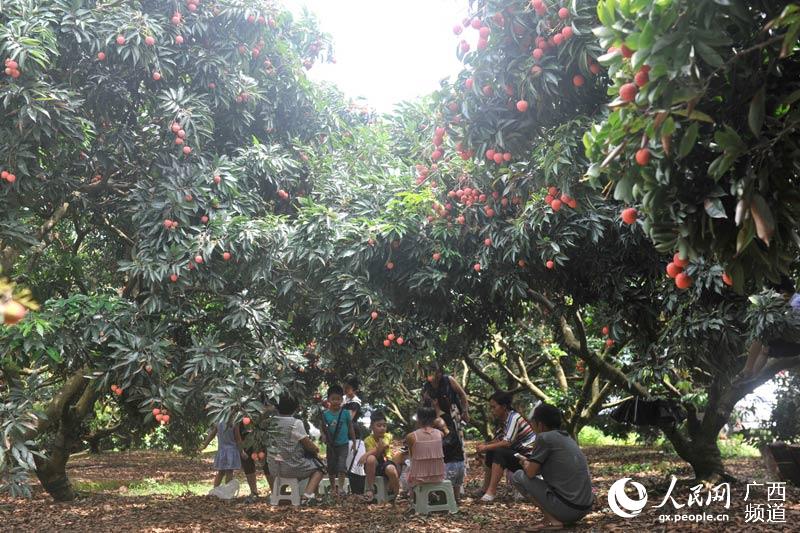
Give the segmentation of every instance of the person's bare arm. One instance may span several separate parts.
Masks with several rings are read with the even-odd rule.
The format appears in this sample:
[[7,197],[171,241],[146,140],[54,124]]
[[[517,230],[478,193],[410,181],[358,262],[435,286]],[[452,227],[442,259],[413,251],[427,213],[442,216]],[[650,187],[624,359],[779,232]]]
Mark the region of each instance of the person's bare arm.
[[476,447],[476,451],[482,453],[488,451],[494,450],[500,448],[507,448],[511,447],[511,442],[504,439],[500,440],[496,440],[489,443],[484,444],[480,444]]
[[521,459],[520,463],[524,471],[528,478],[533,478],[538,475],[541,469],[541,464],[535,461],[531,461],[526,459]]
[[311,439],[311,438],[307,436],[299,441],[302,447],[307,451],[315,455],[319,454],[319,449],[316,445]]
[[455,378],[449,375],[450,382],[452,387],[455,391],[457,395],[461,398],[463,409],[462,418],[465,422],[469,423],[469,404],[467,394]]
[[210,429],[208,434],[206,438],[200,448],[200,451],[204,450],[210,443],[216,435],[217,433],[217,429],[216,425]]
[[367,458],[370,456],[376,456],[376,458],[378,454],[378,450],[377,448],[370,450],[366,450],[366,448],[365,447],[365,452],[359,459],[358,463],[362,465],[366,463]]
[[240,430],[239,426],[238,424],[234,426],[234,435],[235,441],[240,452],[241,458],[247,458],[247,454],[245,452],[243,448],[243,441]]
[[415,442],[415,437],[413,433],[409,433],[406,437],[405,441],[408,449],[408,453],[409,457],[413,457],[412,453],[413,445]]

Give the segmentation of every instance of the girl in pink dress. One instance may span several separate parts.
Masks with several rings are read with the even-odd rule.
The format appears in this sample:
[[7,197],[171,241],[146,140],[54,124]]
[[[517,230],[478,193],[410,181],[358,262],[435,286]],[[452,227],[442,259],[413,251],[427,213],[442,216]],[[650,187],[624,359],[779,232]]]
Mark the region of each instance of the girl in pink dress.
[[443,481],[445,474],[444,456],[442,442],[442,433],[433,427],[437,412],[429,402],[419,407],[417,411],[417,430],[407,435],[406,442],[410,453],[411,461],[408,477],[408,484],[412,487],[426,483],[434,483]]

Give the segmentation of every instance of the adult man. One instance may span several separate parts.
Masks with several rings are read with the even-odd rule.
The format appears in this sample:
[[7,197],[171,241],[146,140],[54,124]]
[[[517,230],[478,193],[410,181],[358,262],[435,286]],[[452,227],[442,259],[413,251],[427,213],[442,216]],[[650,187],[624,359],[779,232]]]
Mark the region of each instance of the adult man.
[[560,430],[561,424],[561,413],[558,408],[544,403],[537,406],[533,412],[531,423],[536,436],[532,452],[520,459],[522,470],[517,471],[513,477],[513,483],[522,494],[528,495],[536,506],[540,508],[544,516],[542,527],[551,528],[561,528],[564,524],[574,523],[586,515],[592,508],[593,496],[590,476],[586,459],[576,442],[565,432]]

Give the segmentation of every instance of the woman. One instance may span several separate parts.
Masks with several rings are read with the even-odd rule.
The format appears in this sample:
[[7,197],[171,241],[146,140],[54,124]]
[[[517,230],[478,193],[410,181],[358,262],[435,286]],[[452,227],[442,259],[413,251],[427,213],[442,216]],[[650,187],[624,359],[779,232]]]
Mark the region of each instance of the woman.
[[422,401],[431,400],[437,412],[437,416],[444,414],[452,416],[455,422],[462,421],[469,424],[469,404],[467,394],[455,378],[444,373],[440,363],[434,362],[423,370],[425,381],[422,388]]
[[480,502],[490,502],[495,499],[498,484],[506,469],[515,472],[521,468],[519,461],[515,456],[516,452],[525,455],[532,449],[535,435],[528,421],[512,408],[513,394],[497,390],[490,398],[489,404],[491,412],[494,418],[503,423],[503,431],[494,441],[476,446],[477,452],[486,454],[486,466],[484,482]]
[[297,401],[288,395],[282,395],[277,406],[278,416],[274,417],[275,429],[274,436],[270,441],[267,452],[269,471],[271,475],[302,480],[308,479],[306,489],[301,499],[302,503],[313,502],[319,484],[323,477],[321,463],[307,456],[309,454],[316,457],[320,451],[308,436],[302,421],[292,416],[298,407]]

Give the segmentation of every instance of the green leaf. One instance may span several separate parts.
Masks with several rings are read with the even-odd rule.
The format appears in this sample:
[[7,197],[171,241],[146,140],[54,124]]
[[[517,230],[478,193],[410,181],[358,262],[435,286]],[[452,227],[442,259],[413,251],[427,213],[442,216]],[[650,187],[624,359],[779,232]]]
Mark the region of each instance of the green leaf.
[[652,47],[655,41],[655,28],[654,24],[650,20],[645,25],[641,33],[639,40],[639,45],[643,48],[647,48]]
[[54,362],[59,363],[63,362],[63,359],[61,355],[58,350],[57,350],[53,347],[47,347],[46,351],[48,355]]
[[738,233],[736,243],[736,251],[737,255],[747,248],[752,241],[755,233],[753,221],[751,219],[747,219]]
[[598,18],[603,25],[609,27],[613,25],[615,21],[616,0],[604,0],[597,3],[597,12]]
[[725,126],[724,129],[716,131],[714,135],[714,140],[724,151],[734,155],[737,155],[746,150],[747,147],[737,132],[729,126]]
[[775,229],[775,222],[774,217],[764,197],[757,193],[754,193],[750,209],[751,215],[756,227],[756,232],[760,240],[769,245],[770,241]]
[[794,91],[790,94],[782,99],[781,103],[785,105],[791,105],[798,100],[800,100],[800,89]]
[[677,157],[682,158],[689,154],[694,146],[698,137],[699,125],[697,122],[693,122],[686,131],[681,140]]
[[749,106],[748,123],[750,129],[756,137],[760,136],[761,131],[765,117],[765,86],[762,86],[753,97]]
[[685,109],[673,110],[673,114],[686,117],[694,120],[698,120],[709,123],[714,124],[714,119],[710,116],[705,113],[695,109],[690,113]]
[[719,198],[706,198],[704,201],[704,207],[706,212],[710,217],[715,218],[728,218],[721,201]]
[[629,202],[633,202],[632,188],[633,190],[634,181],[630,174],[625,174],[617,183],[614,192],[614,199],[621,201]]
[[715,68],[720,68],[724,66],[724,61],[720,55],[713,48],[702,42],[696,42],[694,45],[696,50],[704,61]]
[[780,57],[783,58],[791,54],[794,48],[795,42],[800,34],[800,20],[797,20],[789,29],[785,34],[780,53]]
[[714,180],[719,180],[730,168],[736,159],[730,155],[726,153],[716,158],[709,166],[708,173]]
[[674,119],[672,117],[668,117],[661,126],[660,133],[662,136],[667,135],[672,135],[675,131],[676,127]]

